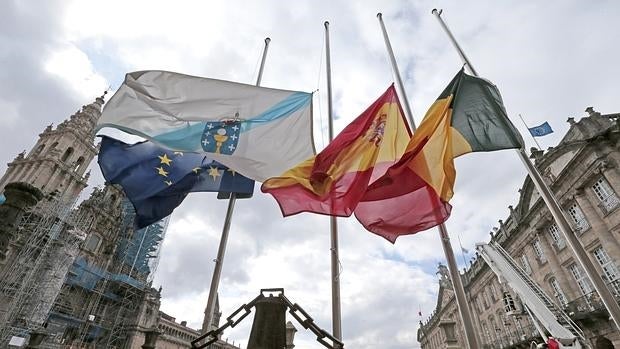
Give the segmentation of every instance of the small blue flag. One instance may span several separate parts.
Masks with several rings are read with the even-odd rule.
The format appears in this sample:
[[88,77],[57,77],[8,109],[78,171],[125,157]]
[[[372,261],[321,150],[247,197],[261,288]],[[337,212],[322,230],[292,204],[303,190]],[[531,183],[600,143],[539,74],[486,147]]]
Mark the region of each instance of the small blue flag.
[[551,127],[548,122],[544,122],[544,123],[538,126],[530,128],[528,128],[529,131],[533,137],[539,137],[544,136],[548,134],[553,133],[553,131]]
[[226,167],[205,157],[204,154],[177,152],[166,149],[147,141],[134,144],[127,144],[121,141],[103,135],[98,160],[103,175],[108,183],[121,185],[127,197],[132,203],[136,211],[135,228],[142,228],[160,220],[169,215],[184,199],[189,192],[207,192],[236,193],[239,198],[247,198],[252,196],[254,187],[254,181],[245,177]]

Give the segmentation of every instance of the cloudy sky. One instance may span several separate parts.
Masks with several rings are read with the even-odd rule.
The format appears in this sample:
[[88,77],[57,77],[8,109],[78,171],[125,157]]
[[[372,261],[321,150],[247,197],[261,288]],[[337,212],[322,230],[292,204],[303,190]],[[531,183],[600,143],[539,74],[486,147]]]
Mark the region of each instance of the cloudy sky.
[[[588,105],[603,113],[618,112],[618,50],[615,35],[620,14],[620,4],[612,0],[595,2],[565,1],[438,2],[428,1],[140,1],[31,1],[5,0],[0,3],[0,85],[1,172],[21,150],[30,149],[46,125],[59,123],[109,87],[115,91],[128,71],[159,69],[248,83],[255,82],[264,38],[272,38],[262,86],[307,91],[320,90],[315,99],[315,141],[318,149],[325,147],[327,125],[323,21],[331,21],[332,68],[336,130],[340,130],[378,97],[393,80],[376,14],[382,11],[417,121],[459,69],[462,64],[430,10],[443,7],[445,19],[480,74],[499,86],[509,113],[519,130],[526,132],[518,113],[532,126],[548,120],[556,133],[538,140],[544,148],[557,144],[568,127],[567,117],[581,117]],[[436,304],[436,264],[444,261],[436,229],[399,239],[395,246],[367,232],[353,219],[339,219],[343,334],[347,348],[417,348],[418,309],[426,319]],[[220,287],[220,300],[224,317],[257,295],[261,288],[284,287],[289,298],[303,306],[321,327],[331,331],[329,225],[327,217],[305,214],[283,219],[274,200],[258,191],[252,199],[237,202]],[[227,204],[211,194],[192,194],[172,216],[154,285],[163,287],[162,310],[200,328]],[[516,203],[525,172],[513,150],[494,153],[467,155],[457,160],[457,177],[453,215],[447,224],[460,265],[463,261],[457,237],[470,252],[476,242],[488,240],[488,231],[508,214],[507,206]],[[245,347],[251,323],[249,318],[244,324],[223,335]],[[296,345],[300,348],[321,348],[312,335],[299,328]],[[91,187],[104,182],[94,161]],[[529,146],[534,145],[530,137],[524,137]]]

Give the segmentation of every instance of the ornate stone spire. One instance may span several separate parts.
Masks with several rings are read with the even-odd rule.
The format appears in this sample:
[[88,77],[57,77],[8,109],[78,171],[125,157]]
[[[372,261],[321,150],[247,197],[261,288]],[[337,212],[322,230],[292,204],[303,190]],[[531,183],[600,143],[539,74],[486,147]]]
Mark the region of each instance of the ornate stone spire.
[[81,134],[83,137],[94,138],[94,131],[95,125],[101,114],[102,108],[107,91],[104,91],[103,95],[96,98],[94,102],[84,106],[74,114],[67,120],[63,121],[58,127],[57,130],[69,129]]
[[58,192],[66,199],[73,200],[86,186],[89,175],[85,175],[88,166],[98,151],[94,144],[95,135],[94,127],[101,114],[101,109],[104,102],[105,92],[101,97],[97,97],[94,102],[81,108],[77,112],[61,123],[54,129],[53,125],[49,125],[39,134],[39,138],[28,153],[24,152],[18,155],[8,166],[8,170],[0,179],[0,192],[9,182],[24,182],[35,186],[45,193]]

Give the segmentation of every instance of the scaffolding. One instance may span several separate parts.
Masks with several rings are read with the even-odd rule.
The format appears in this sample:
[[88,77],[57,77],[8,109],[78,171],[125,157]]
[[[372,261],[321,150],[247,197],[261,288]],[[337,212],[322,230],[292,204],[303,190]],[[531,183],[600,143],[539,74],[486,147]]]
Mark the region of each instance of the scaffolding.
[[[96,188],[91,197],[83,202],[78,209],[74,209],[75,201],[67,202],[50,195],[25,213],[18,225],[18,230],[4,266],[0,271],[0,347],[6,347],[13,336],[27,339],[33,331],[43,330],[50,335],[40,348],[125,348],[128,344],[129,331],[137,329],[140,308],[150,291],[153,275],[158,263],[160,249],[168,224],[168,218],[138,231],[133,229],[134,209],[125,198],[120,207],[110,208],[104,197],[105,190]],[[109,242],[96,253],[89,251],[84,241],[103,221]]]
[[27,339],[32,332],[43,328],[50,310],[61,288],[68,270],[79,250],[79,245],[85,236],[82,229],[88,222],[76,221],[71,211],[76,201],[65,201],[54,195],[50,195],[26,212],[17,226],[17,234],[5,264],[0,273],[0,346],[5,347],[13,336]]
[[[126,232],[121,239],[117,251],[117,258],[118,264],[116,268],[117,272],[114,285],[121,296],[120,306],[115,308],[114,322],[111,328],[106,345],[107,348],[122,348],[126,343],[128,331],[132,328],[138,328],[138,313],[148,290],[154,273],[153,264],[149,263],[150,260],[158,260],[160,247],[168,225],[168,217],[149,226],[138,230],[133,230],[133,224],[135,217],[135,210],[129,200],[125,199],[122,204],[122,216],[121,229]],[[138,285],[131,283],[135,280],[145,284]]]
[[[58,299],[50,316],[50,322],[59,335],[56,344],[82,348],[125,348],[128,344],[128,333],[138,325],[140,307],[150,289],[152,275],[156,267],[159,254],[159,249],[167,227],[167,219],[140,230],[134,231],[133,224],[135,213],[130,203],[126,199],[121,203],[120,217],[116,217],[116,223],[112,233],[112,249],[108,251],[109,257],[97,264],[80,255],[73,263],[62,291],[62,295]],[[84,203],[93,210],[103,203],[96,200],[88,200]]]

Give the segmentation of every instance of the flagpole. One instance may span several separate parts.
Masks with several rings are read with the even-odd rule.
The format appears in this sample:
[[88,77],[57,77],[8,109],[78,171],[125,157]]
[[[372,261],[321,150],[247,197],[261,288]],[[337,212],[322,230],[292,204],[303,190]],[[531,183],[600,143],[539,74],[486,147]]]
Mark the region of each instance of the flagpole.
[[403,98],[406,114],[411,126],[412,130],[416,130],[415,121],[413,118],[413,114],[409,103],[397,64],[395,57],[388,35],[387,31],[382,18],[382,13],[378,13],[377,17],[380,23],[385,43],[388,53],[393,70],[395,75],[396,81],[400,91]]
[[[205,312],[205,319],[203,322],[202,334],[208,332],[210,327],[220,280],[222,267],[226,249],[232,217],[237,197],[233,191],[230,196],[228,206],[216,259],[214,260],[215,264],[211,283],[209,293],[207,305]],[[256,83],[256,86],[260,86],[261,81],[269,45],[271,38],[266,38],[260,66]]]
[[[333,336],[342,342],[341,313],[340,284],[338,234],[337,218],[334,216],[330,216],[331,256],[332,299],[332,322]],[[329,34],[329,21],[324,22],[325,30],[326,68],[327,82],[328,110],[328,125],[329,141],[331,142],[334,136],[333,125],[333,104],[332,95],[331,72],[330,47]]]
[[536,144],[539,150],[543,150],[542,149],[540,145],[537,141],[536,139],[529,130],[529,128],[525,121],[524,120],[521,114],[518,114],[520,119],[528,130],[528,132]]
[[[594,264],[589,257],[587,253],[574,233],[557,199],[536,168],[527,155],[524,149],[522,148],[516,150],[538,191],[545,202],[557,225],[564,235],[570,247],[589,278],[592,282],[594,287],[618,329],[620,329],[620,306],[615,300],[602,278],[597,271]],[[441,17],[441,12],[434,8],[432,12],[437,18],[444,30],[447,34],[464,62],[470,69],[473,75],[478,76],[476,72],[451,33],[449,29]]]
[[[468,347],[471,349],[476,349],[480,348],[477,336],[474,329],[472,315],[466,298],[464,289],[454,253],[446,226],[443,222],[438,227],[443,248],[456,298],[457,305],[461,318]],[[395,76],[400,89],[403,94],[403,100],[406,107],[405,110],[412,130],[416,131],[416,125],[409,107],[409,102],[404,92],[404,88],[385,26],[382,19],[382,14],[378,12],[377,16],[380,23],[387,49]]]

